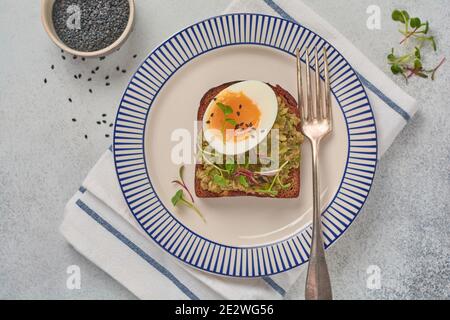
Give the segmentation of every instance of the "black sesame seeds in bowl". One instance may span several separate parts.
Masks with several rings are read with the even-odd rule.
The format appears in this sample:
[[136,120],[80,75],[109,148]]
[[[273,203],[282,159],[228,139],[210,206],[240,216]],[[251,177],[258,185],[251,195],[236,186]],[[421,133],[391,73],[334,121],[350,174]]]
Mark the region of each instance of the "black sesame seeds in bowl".
[[135,7],[134,0],[41,0],[41,18],[45,29],[54,43],[63,50],[75,56],[88,57],[97,57],[104,56],[120,48],[127,38],[132,29],[134,21]]

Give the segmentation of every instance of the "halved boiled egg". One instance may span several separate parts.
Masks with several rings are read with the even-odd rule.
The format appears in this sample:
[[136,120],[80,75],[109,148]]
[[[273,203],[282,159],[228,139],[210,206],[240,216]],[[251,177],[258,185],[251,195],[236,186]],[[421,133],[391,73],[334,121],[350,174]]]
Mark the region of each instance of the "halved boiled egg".
[[274,92],[270,86],[263,82],[254,80],[249,80],[233,84],[221,91],[209,104],[204,114],[203,121],[203,130],[206,141],[218,152],[227,155],[242,154],[258,145],[267,135],[272,128],[276,119],[278,108],[277,98]]

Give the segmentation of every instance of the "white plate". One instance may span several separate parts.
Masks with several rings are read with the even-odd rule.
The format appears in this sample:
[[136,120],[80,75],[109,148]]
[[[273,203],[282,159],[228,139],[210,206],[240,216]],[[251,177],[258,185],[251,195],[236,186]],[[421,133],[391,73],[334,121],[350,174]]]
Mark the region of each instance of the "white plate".
[[[312,187],[310,150],[307,140],[302,147],[301,188],[299,199],[276,199],[251,197],[195,199],[195,203],[206,218],[207,224],[186,207],[174,208],[170,200],[177,188],[170,182],[178,176],[179,165],[172,162],[171,153],[173,148],[178,142],[171,139],[175,129],[186,129],[194,135],[196,115],[200,99],[207,90],[225,82],[243,79],[254,79],[280,85],[296,97],[294,49],[298,47],[302,49],[315,46],[327,48],[330,64],[334,122],[333,133],[324,141],[320,156],[321,184],[321,201],[323,208],[324,239],[327,247],[343,233],[358,214],[369,192],[375,170],[377,150],[376,130],[371,108],[363,87],[350,65],[332,46],[311,31],[295,23],[271,16],[248,14],[234,14],[215,17],[189,27],[169,39],[151,53],[135,74],[123,96],[117,115],[114,138],[114,153],[117,171],[122,190],[132,213],[150,237],[170,253],[187,263],[200,269],[225,275],[251,277],[268,275],[288,270],[307,261],[310,242],[312,214]],[[193,192],[194,183],[194,164],[185,167],[185,179]]]

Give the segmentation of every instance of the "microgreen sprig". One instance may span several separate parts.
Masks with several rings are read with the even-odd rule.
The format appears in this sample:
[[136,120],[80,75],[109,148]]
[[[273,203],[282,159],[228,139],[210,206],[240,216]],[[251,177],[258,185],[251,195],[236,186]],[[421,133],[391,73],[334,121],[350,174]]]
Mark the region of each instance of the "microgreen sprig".
[[417,76],[423,78],[427,78],[430,76],[434,81],[436,72],[445,61],[444,57],[437,66],[431,69],[427,69],[423,66],[421,50],[426,42],[430,43],[434,51],[438,50],[434,36],[428,34],[429,30],[430,30],[428,21],[423,22],[419,17],[411,17],[409,13],[405,10],[394,10],[392,13],[392,19],[395,21],[400,22],[404,27],[398,31],[405,37],[400,41],[400,45],[406,43],[408,39],[414,39],[418,42],[413,51],[403,55],[396,55],[393,48],[387,57],[388,63],[391,67],[391,72],[396,75],[399,74],[403,76],[406,81],[413,76]]
[[[176,206],[179,204],[183,204],[190,208],[194,210],[202,220],[206,223],[206,221],[204,217],[200,211],[194,204],[194,199],[191,193],[186,185],[184,181],[183,175],[184,171],[184,166],[181,166],[179,170],[179,179],[175,180],[171,182],[178,185],[180,185],[183,189],[178,189],[174,195],[171,199],[172,205]],[[189,195],[191,201],[187,200],[184,196],[184,193],[183,188]]]
[[222,132],[224,140],[225,140],[225,125],[226,123],[230,123],[231,125],[236,126],[237,124],[237,123],[234,119],[227,117],[229,115],[233,113],[233,108],[228,105],[226,105],[220,102],[217,102],[217,105],[222,111],[224,113],[225,119],[222,125]]
[[423,42],[429,41],[436,52],[437,49],[435,40],[433,36],[427,36],[429,29],[429,21],[422,22],[420,18],[416,17],[410,17],[409,13],[405,10],[394,10],[392,13],[392,19],[404,25],[404,29],[398,31],[403,34],[404,38],[399,42],[402,44],[412,37],[417,39]]

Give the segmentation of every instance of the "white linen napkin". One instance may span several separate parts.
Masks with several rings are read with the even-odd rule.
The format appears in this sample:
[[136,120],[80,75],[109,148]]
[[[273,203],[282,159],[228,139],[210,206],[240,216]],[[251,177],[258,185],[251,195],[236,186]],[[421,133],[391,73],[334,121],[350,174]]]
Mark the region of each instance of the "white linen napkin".
[[[111,150],[107,150],[87,176],[81,188],[66,205],[64,219],[60,229],[62,234],[73,247],[113,277],[139,298],[146,299],[281,299],[303,270],[304,266],[274,276],[250,279],[223,277],[197,270],[184,264],[167,254],[144,233],[131,215],[119,187],[114,168],[113,156]],[[416,110],[415,100],[404,92],[336,30],[300,1],[278,0],[249,1],[235,0],[226,12],[266,13],[297,21],[326,38],[347,58],[359,75],[367,91],[376,119],[379,143],[379,155],[384,153]]]

